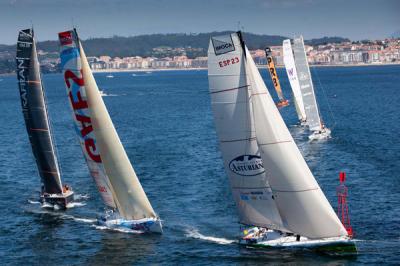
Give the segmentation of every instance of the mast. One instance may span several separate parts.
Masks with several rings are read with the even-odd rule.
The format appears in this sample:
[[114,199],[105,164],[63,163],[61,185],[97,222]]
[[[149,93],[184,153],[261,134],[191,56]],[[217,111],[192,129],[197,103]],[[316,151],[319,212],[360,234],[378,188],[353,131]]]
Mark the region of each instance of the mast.
[[288,39],[283,41],[283,55],[284,63],[287,74],[292,89],[296,110],[297,114],[300,121],[306,121],[306,115],[302,96],[296,68],[291,45],[290,39]]
[[320,188],[294,141],[270,95],[254,62],[250,56],[248,56],[245,64],[246,70],[249,75],[249,84],[251,92],[251,99],[255,128],[255,134],[258,146],[261,152],[261,156],[273,194],[275,202],[284,223],[289,230],[297,234],[313,239],[318,239],[332,237],[347,236],[347,232],[340,221]]
[[307,124],[311,131],[317,131],[322,130],[322,126],[319,112],[317,104],[312,80],[307,58],[304,45],[303,37],[301,35],[299,38],[295,38],[293,47],[295,59],[295,63],[300,87],[304,104],[306,116],[307,116]]
[[273,82],[274,87],[277,93],[277,94],[280,101],[281,102],[287,101],[286,100],[283,95],[279,80],[276,70],[274,62],[272,56],[272,52],[270,47],[266,47],[265,50],[267,61],[268,68],[271,78]]
[[40,176],[43,184],[43,192],[50,194],[62,194],[62,186],[59,168],[54,146],[51,136],[51,130],[50,128],[45,97],[40,74],[40,70],[34,37],[33,29],[26,29],[19,32],[17,47],[16,61],[17,65],[17,75],[20,94],[21,102],[26,128]]
[[233,196],[237,207],[240,223],[278,229],[288,231],[283,224],[272,196],[271,190],[255,136],[254,123],[251,113],[249,87],[244,63],[246,59],[244,51],[244,44],[241,34],[237,32],[229,35],[212,37],[209,44],[208,55],[208,75],[212,109],[213,110],[215,126],[219,141],[219,147],[223,158],[225,170],[228,176]]

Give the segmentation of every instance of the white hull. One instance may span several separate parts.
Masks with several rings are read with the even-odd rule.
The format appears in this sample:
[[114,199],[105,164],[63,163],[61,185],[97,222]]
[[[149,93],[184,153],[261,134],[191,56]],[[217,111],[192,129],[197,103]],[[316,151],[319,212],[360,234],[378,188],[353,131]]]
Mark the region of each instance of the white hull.
[[162,231],[163,233],[161,220],[158,218],[146,218],[138,220],[128,220],[120,218],[110,218],[102,217],[98,219],[98,224],[105,226],[109,228],[118,229],[127,229],[131,230],[136,231],[139,233],[160,233],[161,235]]
[[281,248],[302,249],[306,249],[319,250],[329,252],[339,252],[356,253],[356,247],[353,240],[347,237],[336,237],[320,239],[309,239],[305,237],[293,235],[287,235],[287,234],[271,230],[268,230],[265,234],[247,239],[243,238],[239,240],[239,244],[244,245],[249,247],[268,248]]
[[313,141],[314,140],[323,140],[331,138],[331,130],[327,128],[325,128],[321,131],[315,131],[309,136],[309,140]]
[[67,209],[67,205],[73,201],[74,199],[74,193],[71,189],[61,194],[52,194],[42,193],[40,196],[40,202],[42,203],[42,207],[44,208],[55,209]]

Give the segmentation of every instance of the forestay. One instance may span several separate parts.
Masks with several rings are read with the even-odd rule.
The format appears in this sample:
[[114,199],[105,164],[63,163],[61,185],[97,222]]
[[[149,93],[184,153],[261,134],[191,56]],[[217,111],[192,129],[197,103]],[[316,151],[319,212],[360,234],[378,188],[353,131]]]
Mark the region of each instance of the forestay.
[[245,59],[237,33],[229,35],[214,37],[210,40],[208,55],[208,73],[211,101],[217,134],[219,139],[219,145],[224,162],[225,170],[229,178],[234,199],[238,210],[239,218],[242,224],[262,226],[288,231],[284,227],[274,202],[256,140],[249,101],[249,89],[244,65]]
[[81,58],[77,36],[74,31],[60,32],[59,37],[61,48],[61,65],[71,108],[73,112],[73,117],[75,129],[83,153],[91,175],[95,181],[99,192],[105,204],[112,208],[116,208],[112,190],[101,159],[96,143],[96,139],[93,132],[91,113],[89,109],[87,98],[85,81],[83,77]]
[[54,146],[51,135],[46,102],[40,74],[40,67],[36,50],[36,46],[32,28],[20,31],[17,44],[16,65],[17,63],[17,75],[23,114],[27,131],[40,176],[43,184],[44,192],[51,194],[57,194],[62,193],[62,186],[59,168]]
[[304,104],[305,111],[307,119],[307,124],[312,131],[317,131],[322,129],[319,112],[314,91],[314,87],[312,82],[311,75],[308,63],[302,35],[298,38],[295,38],[293,46],[295,61],[296,68],[301,91]]
[[248,83],[251,89],[251,98],[257,143],[261,151],[261,156],[267,176],[273,192],[275,201],[285,226],[294,233],[313,239],[341,236],[347,235],[347,233],[319,186],[296,145],[269,93],[254,62],[246,48],[247,53],[246,62],[246,70],[248,74]]
[[299,82],[292,49],[290,39],[288,39],[283,41],[283,59],[287,74],[292,89],[297,115],[298,113],[298,119],[301,121],[306,121],[306,115],[305,111]]

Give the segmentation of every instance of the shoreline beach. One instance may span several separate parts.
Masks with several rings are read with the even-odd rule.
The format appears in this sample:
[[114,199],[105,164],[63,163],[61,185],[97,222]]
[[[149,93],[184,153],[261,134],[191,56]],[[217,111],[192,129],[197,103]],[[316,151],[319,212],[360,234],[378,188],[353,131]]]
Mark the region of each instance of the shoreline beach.
[[[92,70],[94,74],[95,73],[106,73],[139,72],[149,72],[172,71],[194,71],[207,70],[207,68],[149,68],[145,69],[102,69]],[[381,66],[385,66],[400,65],[400,62],[396,62],[394,63],[390,63],[368,64],[351,64],[329,65],[310,65],[310,67],[358,67]],[[14,73],[0,73],[0,77],[9,76],[11,76],[15,75],[15,71]],[[257,67],[260,69],[265,69],[268,67],[265,65],[258,65]],[[279,65],[275,67],[280,69],[285,67],[284,66]],[[59,72],[54,72],[56,73],[47,73],[50,74],[54,74]]]

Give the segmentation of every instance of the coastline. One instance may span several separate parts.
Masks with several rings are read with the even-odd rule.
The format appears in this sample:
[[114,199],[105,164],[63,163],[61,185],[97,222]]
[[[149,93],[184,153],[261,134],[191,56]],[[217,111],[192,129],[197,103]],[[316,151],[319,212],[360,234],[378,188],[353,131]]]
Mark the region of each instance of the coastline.
[[144,68],[136,69],[96,69],[91,71],[94,73],[109,73],[128,72],[149,72],[168,71],[185,70],[189,71],[193,70],[207,70],[207,68],[202,68],[198,67],[200,68],[150,68],[142,69]]
[[[400,62],[396,62],[392,63],[385,63],[367,64],[331,64],[333,65],[325,64],[311,64],[308,66],[313,67],[359,67],[378,66],[385,66],[400,65]],[[256,67],[261,68],[267,68],[267,66],[265,65],[259,65]],[[279,68],[284,68],[284,66],[282,65],[277,65],[274,67]]]
[[[142,69],[144,68],[136,69],[104,69],[92,70],[93,73],[108,73],[129,72],[140,72],[173,71],[188,71],[203,70],[207,70],[207,68],[205,67],[199,67],[197,68],[152,68]],[[397,62],[393,63],[389,63],[367,64],[355,64],[321,65],[310,65],[310,67],[358,67],[379,66],[383,66],[400,65],[400,62]],[[265,69],[269,66],[265,65],[257,65],[257,68],[261,69]],[[285,68],[283,67],[285,66],[281,65],[280,66],[276,66],[276,68]]]
[[[207,68],[205,67],[200,67],[196,68],[152,68],[142,69],[144,68],[136,69],[97,69],[91,71],[94,73],[108,73],[131,72],[149,72],[172,71],[194,71],[207,70]],[[329,65],[310,65],[310,67],[358,67],[381,66],[389,66],[400,65],[400,62],[397,62],[393,63],[388,63],[366,64],[351,64]],[[0,77],[12,76],[16,75],[15,71],[14,73],[0,73]],[[256,66],[260,69],[265,69],[268,67],[265,65],[258,65]],[[275,67],[280,69],[285,67],[281,65],[280,65],[275,65],[277,66]],[[47,73],[50,74],[54,74],[59,72],[54,72],[56,73]]]

